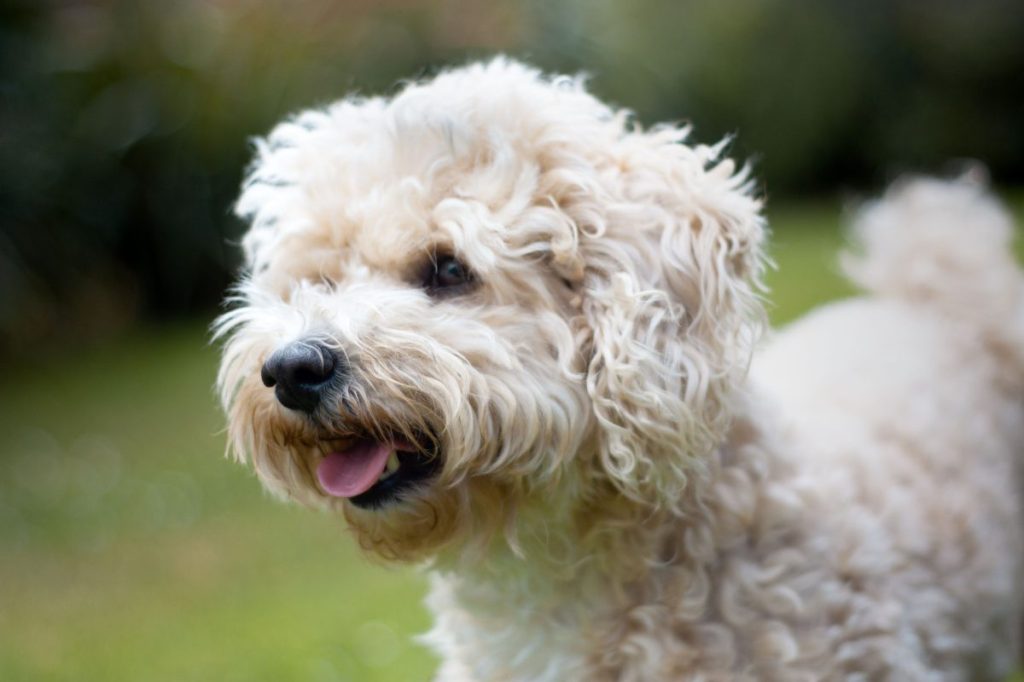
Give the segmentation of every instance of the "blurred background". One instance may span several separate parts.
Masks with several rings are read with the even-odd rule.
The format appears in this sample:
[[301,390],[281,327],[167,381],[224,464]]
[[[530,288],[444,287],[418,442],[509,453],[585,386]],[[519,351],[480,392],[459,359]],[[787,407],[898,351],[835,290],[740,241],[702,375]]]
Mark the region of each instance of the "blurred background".
[[230,212],[253,139],[287,114],[352,93],[391,93],[399,81],[502,51],[557,72],[589,72],[594,93],[634,110],[640,122],[688,121],[702,143],[733,135],[732,155],[751,161],[768,202],[780,270],[772,275],[774,321],[783,323],[816,303],[849,293],[833,266],[843,202],[875,191],[903,171],[953,172],[964,158],[984,161],[1000,194],[1020,216],[1024,210],[1024,8],[1020,0],[569,0],[563,1],[257,0],[8,0],[0,6],[0,680],[428,680],[435,662],[409,638],[430,622],[419,603],[424,581],[413,571],[373,566],[359,556],[337,520],[272,503],[247,472],[223,458],[222,422],[211,390],[217,359],[206,330],[237,267],[236,242],[243,229]]

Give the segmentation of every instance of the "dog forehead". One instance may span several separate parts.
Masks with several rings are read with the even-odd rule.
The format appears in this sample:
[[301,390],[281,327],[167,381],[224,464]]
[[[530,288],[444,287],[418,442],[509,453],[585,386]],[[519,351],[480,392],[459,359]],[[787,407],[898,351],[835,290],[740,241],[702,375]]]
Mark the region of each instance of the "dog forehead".
[[257,279],[285,290],[296,280],[349,280],[369,273],[385,275],[392,279],[407,280],[416,277],[426,261],[439,251],[451,251],[490,261],[495,250],[502,249],[504,236],[490,209],[473,197],[452,197],[449,182],[429,182],[416,176],[364,185],[359,192],[351,192],[345,183],[330,183],[330,173],[310,181],[300,208],[303,216],[282,229],[274,240],[273,248],[260,249],[261,260],[254,269]]
[[411,255],[439,249],[462,251],[467,248],[481,252],[500,248],[517,216],[533,202],[537,167],[534,161],[515,154],[508,146],[506,157],[497,164],[494,158],[493,141],[471,152],[449,146],[435,127],[427,126],[411,130],[407,136],[381,136],[373,154],[355,153],[342,147],[329,153],[307,149],[308,161],[294,188],[302,198],[293,205],[302,217],[292,223],[296,246],[306,251],[334,250],[374,268],[385,268],[406,261]]
[[385,214],[355,220],[345,216],[334,216],[329,219],[312,219],[301,229],[282,236],[273,250],[267,253],[268,261],[262,271],[272,278],[315,280],[319,278],[339,279],[350,277],[356,272],[366,270],[403,276],[412,265],[424,258],[434,240],[434,231],[426,221],[404,220]]
[[[556,236],[571,246],[572,238],[564,216],[538,220],[540,213],[554,213],[551,183],[543,180],[545,170],[558,165],[540,142],[546,129],[524,111],[511,111],[520,98],[512,97],[504,107],[461,88],[451,92],[447,82],[444,98],[437,93],[438,84],[412,89],[393,101],[346,100],[325,111],[313,112],[277,128],[264,147],[237,211],[252,220],[252,230],[245,243],[253,270],[285,268],[306,277],[332,273],[339,257],[379,270],[409,269],[409,261],[433,250],[449,249],[466,257],[472,267],[486,267],[502,258],[502,252],[524,247],[522,242],[545,241]],[[475,107],[454,106],[472,94]],[[553,97],[560,89],[532,84]],[[560,136],[556,149],[567,145]]]

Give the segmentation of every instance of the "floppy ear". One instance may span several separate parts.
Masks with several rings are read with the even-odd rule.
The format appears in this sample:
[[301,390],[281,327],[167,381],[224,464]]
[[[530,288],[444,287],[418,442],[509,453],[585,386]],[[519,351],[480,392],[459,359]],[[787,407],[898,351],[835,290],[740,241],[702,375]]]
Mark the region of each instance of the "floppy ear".
[[602,174],[602,188],[608,193],[575,217],[581,230],[579,247],[584,264],[581,309],[589,334],[584,350],[588,355],[587,385],[599,429],[600,468],[621,492],[641,502],[671,505],[679,499],[688,478],[709,451],[723,439],[729,423],[730,393],[745,373],[755,343],[764,324],[764,308],[758,296],[765,259],[762,248],[766,228],[745,169],[737,172],[732,161],[719,158],[724,144],[713,147],[685,147],[686,129],[662,128],[647,132],[633,131],[620,138],[611,171]]

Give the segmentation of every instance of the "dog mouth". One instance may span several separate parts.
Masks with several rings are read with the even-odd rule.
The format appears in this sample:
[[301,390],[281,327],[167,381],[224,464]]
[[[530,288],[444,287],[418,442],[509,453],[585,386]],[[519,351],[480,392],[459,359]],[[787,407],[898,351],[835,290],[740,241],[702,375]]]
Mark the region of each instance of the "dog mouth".
[[434,449],[423,449],[406,440],[399,438],[357,438],[343,447],[327,452],[318,463],[316,473],[321,488],[329,496],[348,499],[355,506],[366,509],[375,509],[399,501],[404,493],[420,485],[435,474],[441,465]]

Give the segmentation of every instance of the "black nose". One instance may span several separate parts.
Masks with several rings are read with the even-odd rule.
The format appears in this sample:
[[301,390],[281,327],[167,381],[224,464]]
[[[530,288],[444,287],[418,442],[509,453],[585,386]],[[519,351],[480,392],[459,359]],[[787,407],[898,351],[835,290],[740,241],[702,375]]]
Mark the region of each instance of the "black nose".
[[312,413],[320,403],[325,392],[334,380],[341,372],[341,361],[335,353],[323,344],[307,340],[293,342],[275,351],[262,367],[261,377],[265,386],[274,388],[277,399],[283,406],[308,413]]

